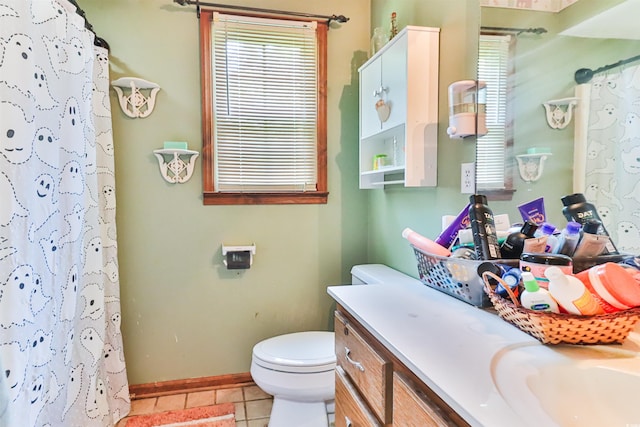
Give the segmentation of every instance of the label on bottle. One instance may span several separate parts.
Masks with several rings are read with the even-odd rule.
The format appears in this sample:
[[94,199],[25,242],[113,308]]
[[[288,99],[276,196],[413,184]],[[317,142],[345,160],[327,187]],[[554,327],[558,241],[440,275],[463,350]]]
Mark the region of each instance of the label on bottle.
[[545,311],[549,310],[550,306],[548,303],[536,303],[538,304],[531,305],[530,308],[531,310],[538,311]]
[[573,301],[573,303],[578,310],[584,315],[600,314],[604,313],[602,309],[595,298],[586,290],[579,298]]
[[593,210],[586,210],[582,211],[576,212],[575,216],[578,221],[579,222],[584,224],[587,221],[591,219],[598,219],[599,221],[599,217],[595,214]]
[[473,234],[474,245],[479,259],[500,259],[500,248],[498,242],[493,215],[489,208],[483,205],[476,203],[469,208],[469,217]]

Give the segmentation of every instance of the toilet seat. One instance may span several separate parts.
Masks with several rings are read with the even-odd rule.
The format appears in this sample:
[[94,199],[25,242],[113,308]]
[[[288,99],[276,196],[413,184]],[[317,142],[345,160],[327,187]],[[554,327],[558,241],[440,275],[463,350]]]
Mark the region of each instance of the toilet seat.
[[308,332],[301,332],[282,335],[267,339],[256,344],[253,349],[253,362],[264,368],[279,371],[293,373],[314,373],[330,371],[334,370],[336,364],[335,347],[335,336],[333,332],[312,331]]

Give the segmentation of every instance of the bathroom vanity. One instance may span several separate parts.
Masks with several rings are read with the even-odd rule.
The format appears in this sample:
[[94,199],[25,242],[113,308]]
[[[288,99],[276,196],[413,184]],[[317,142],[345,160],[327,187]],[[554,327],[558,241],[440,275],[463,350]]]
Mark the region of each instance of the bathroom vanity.
[[[624,346],[546,346],[499,318],[495,313],[472,306],[421,284],[386,284],[331,286],[327,292],[336,300],[335,325],[337,365],[336,372],[336,427],[389,425],[406,426],[506,426],[625,425],[617,423],[601,424],[604,419],[631,423],[640,421],[640,411],[625,396],[635,396],[640,385],[640,353]],[[584,369],[590,369],[588,377],[597,378],[597,384],[585,384]],[[548,382],[550,376],[565,379],[563,384]],[[612,405],[623,413],[614,415]],[[544,397],[554,394],[555,400]],[[573,395],[569,402],[566,393]]]

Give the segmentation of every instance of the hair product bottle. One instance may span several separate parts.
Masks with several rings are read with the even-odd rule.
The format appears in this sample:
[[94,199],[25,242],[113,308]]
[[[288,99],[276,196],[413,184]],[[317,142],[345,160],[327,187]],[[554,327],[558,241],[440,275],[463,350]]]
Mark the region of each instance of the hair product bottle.
[[566,275],[557,267],[553,266],[546,269],[545,274],[549,280],[549,285],[548,289],[551,295],[557,302],[560,307],[570,314],[579,315],[590,315],[603,314],[604,311],[596,299],[583,284],[581,280],[571,275]]
[[500,251],[502,259],[519,259],[523,251],[526,239],[534,237],[534,234],[538,227],[532,220],[527,220],[518,232],[509,234],[500,247]]
[[600,221],[593,219],[589,219],[584,224],[582,230],[582,236],[579,241],[575,250],[573,256],[577,258],[584,257],[594,257],[606,252],[606,247],[610,240],[609,236],[598,233],[601,223]]
[[470,195],[469,219],[472,231],[475,249],[479,259],[485,260],[500,259],[500,249],[497,236],[493,214],[487,203],[487,199],[485,195]]
[[[602,235],[609,236],[609,235],[600,218],[594,205],[588,202],[582,193],[576,193],[560,198],[564,206],[562,213],[568,221],[574,221],[584,225],[588,220],[592,219],[600,221],[600,226],[597,233]],[[606,253],[618,253],[614,244],[610,239],[606,247]]]
[[541,227],[537,230],[536,235],[543,236],[547,236],[547,240],[544,252],[551,253],[555,253],[556,249],[558,245],[558,238],[554,234],[556,228],[552,223],[544,222]]
[[558,238],[558,244],[556,253],[565,255],[572,256],[575,251],[577,245],[580,237],[581,224],[574,221],[569,221],[564,229],[563,228]]

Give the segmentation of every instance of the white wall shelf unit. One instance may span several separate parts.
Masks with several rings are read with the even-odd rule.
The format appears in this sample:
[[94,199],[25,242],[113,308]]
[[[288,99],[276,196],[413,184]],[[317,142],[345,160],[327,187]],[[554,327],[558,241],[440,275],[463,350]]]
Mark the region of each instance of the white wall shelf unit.
[[[437,186],[438,95],[439,65],[439,28],[407,26],[364,64],[360,68],[360,133],[359,156],[360,189],[383,188],[388,185],[402,185],[409,187]],[[374,170],[374,157],[380,154],[386,155],[387,165]]]

